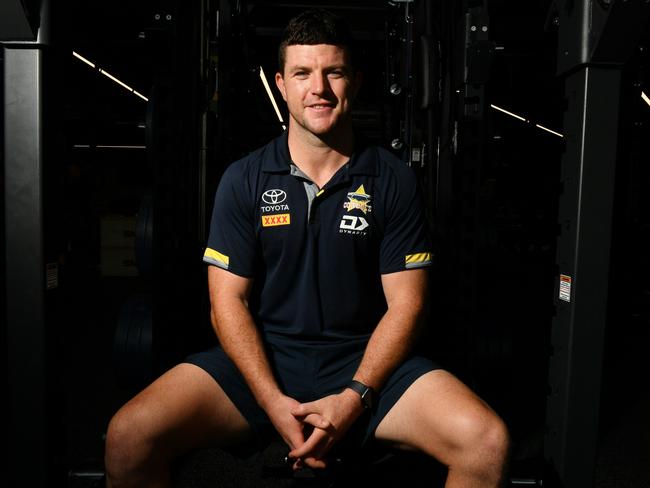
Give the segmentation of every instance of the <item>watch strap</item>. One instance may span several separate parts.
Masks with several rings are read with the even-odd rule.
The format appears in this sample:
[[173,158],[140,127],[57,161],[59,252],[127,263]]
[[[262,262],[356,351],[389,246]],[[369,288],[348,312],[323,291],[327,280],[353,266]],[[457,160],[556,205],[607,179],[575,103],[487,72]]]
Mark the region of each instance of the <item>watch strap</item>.
[[374,407],[375,399],[375,392],[373,388],[362,383],[356,380],[351,380],[347,387],[351,389],[360,395],[360,398],[365,409],[371,409]]

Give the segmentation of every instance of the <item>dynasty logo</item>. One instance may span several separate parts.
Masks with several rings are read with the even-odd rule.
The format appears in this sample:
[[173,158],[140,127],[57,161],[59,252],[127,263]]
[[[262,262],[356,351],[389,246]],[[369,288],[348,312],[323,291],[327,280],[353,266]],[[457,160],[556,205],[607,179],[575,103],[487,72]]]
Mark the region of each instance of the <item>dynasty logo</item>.
[[364,217],[348,215],[343,215],[342,219],[339,226],[339,233],[345,234],[358,235],[366,235],[367,231],[366,230],[369,226],[369,224]]
[[370,206],[371,196],[365,193],[364,185],[362,185],[354,192],[349,192],[347,195],[348,201],[344,203],[344,208],[349,212],[353,210],[357,209],[362,211],[364,215],[372,211],[372,206]]

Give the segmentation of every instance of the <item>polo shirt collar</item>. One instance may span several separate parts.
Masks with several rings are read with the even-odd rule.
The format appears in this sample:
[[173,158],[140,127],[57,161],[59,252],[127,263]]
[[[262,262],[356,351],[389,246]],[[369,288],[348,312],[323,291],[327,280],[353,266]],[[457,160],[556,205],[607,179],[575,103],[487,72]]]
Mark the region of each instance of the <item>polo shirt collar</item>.
[[358,133],[355,133],[355,150],[350,160],[348,175],[368,175],[373,176],[378,175],[378,160],[376,152],[376,148],[372,148],[364,137]]
[[263,154],[262,169],[264,172],[271,173],[287,173],[290,171],[291,159],[289,154],[287,138],[288,134],[288,130],[285,130],[281,135],[270,142]]
[[[269,173],[289,173],[292,162],[289,154],[288,145],[288,130],[285,130],[281,135],[272,141],[269,145],[268,150],[264,152],[262,164],[262,171]],[[368,142],[361,136],[355,133],[356,145],[357,146],[348,163],[348,175],[378,175],[378,164],[374,149],[368,147]]]

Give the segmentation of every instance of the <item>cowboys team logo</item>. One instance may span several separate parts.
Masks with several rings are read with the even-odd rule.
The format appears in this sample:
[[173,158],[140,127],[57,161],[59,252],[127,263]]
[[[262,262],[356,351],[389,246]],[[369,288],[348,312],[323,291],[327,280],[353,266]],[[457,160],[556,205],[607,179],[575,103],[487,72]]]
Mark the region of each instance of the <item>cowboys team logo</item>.
[[365,193],[364,185],[362,185],[354,192],[349,192],[347,195],[348,201],[344,203],[344,208],[349,212],[355,209],[361,210],[365,214],[371,212],[372,207],[370,204],[371,196]]

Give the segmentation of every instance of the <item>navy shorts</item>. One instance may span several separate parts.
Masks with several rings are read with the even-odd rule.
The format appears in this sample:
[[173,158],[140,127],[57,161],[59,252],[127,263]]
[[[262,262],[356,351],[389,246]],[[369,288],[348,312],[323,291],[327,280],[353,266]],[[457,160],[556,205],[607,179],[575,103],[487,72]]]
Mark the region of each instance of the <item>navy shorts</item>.
[[[366,342],[361,343],[307,344],[303,342],[267,345],[267,355],[279,385],[284,393],[300,402],[308,402],[342,391],[355,374],[364,353]],[[213,377],[246,419],[261,442],[268,442],[275,434],[275,430],[266,414],[257,403],[240,372],[219,346],[215,348],[189,356],[185,362],[201,367]],[[376,407],[371,411],[365,412],[355,423],[345,437],[345,448],[358,448],[371,439],[379,423],[410,385],[423,374],[438,368],[436,364],[424,357],[412,356],[394,371],[378,394]]]

